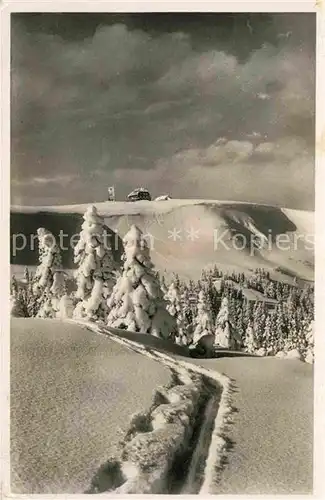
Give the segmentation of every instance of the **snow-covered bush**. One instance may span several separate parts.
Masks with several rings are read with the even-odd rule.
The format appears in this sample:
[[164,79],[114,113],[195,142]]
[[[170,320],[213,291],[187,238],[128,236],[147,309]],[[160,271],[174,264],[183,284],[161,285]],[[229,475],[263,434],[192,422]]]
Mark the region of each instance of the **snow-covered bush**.
[[167,194],[165,195],[161,195],[155,198],[155,201],[164,201],[169,200],[172,198]]
[[197,314],[194,319],[193,345],[196,345],[200,338],[205,335],[209,335],[213,334],[213,328],[212,324],[211,313],[205,292],[201,290],[198,295]]
[[44,228],[39,228],[37,231],[39,247],[39,259],[40,263],[36,270],[32,285],[32,291],[37,299],[37,316],[43,318],[49,318],[56,317],[59,307],[60,298],[66,293],[65,284],[65,274],[62,268],[60,250],[52,233]]
[[82,227],[79,240],[74,250],[74,261],[78,266],[76,273],[77,289],[76,294],[76,298],[80,300],[74,311],[74,318],[100,319],[105,320],[108,312],[107,305],[107,300],[112,290],[115,280],[115,265],[110,244],[105,229],[104,219],[98,215],[97,210],[95,206],[89,206],[83,217],[84,221]]
[[303,360],[303,356],[302,355],[299,351],[298,349],[293,349],[287,352],[286,353],[286,358],[289,359],[298,360],[302,361]]
[[311,364],[315,363],[314,362],[314,354],[313,350],[309,349],[306,351],[305,358],[305,362]]
[[74,304],[73,299],[66,294],[61,297],[59,304],[59,310],[57,314],[57,317],[61,319],[65,319],[72,318],[73,316],[74,308]]
[[152,335],[166,339],[174,336],[176,329],[176,321],[166,309],[167,305],[151,260],[148,244],[143,234],[139,228],[133,225],[123,239],[124,249],[124,262],[122,274],[117,281],[111,296],[108,301],[108,306],[110,310],[108,317],[108,325],[113,327],[124,328],[133,331],[152,334]]

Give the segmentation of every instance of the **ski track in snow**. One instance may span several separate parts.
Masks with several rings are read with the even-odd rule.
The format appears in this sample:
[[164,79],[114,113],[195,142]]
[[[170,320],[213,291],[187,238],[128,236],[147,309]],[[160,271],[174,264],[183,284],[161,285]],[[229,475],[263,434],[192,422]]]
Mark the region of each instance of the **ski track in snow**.
[[[70,321],[87,327],[93,332],[110,338],[118,343],[130,348],[135,351],[157,361],[157,359],[166,366],[175,370],[180,378],[185,383],[189,377],[188,373],[193,372],[211,380],[222,388],[221,396],[214,421],[212,433],[206,460],[203,479],[199,494],[211,494],[216,485],[218,472],[222,467],[227,451],[227,442],[225,435],[227,425],[231,419],[232,408],[231,403],[232,382],[230,378],[221,373],[182,360],[176,359],[151,347],[150,348],[138,342],[118,336],[117,330],[114,334],[114,329],[85,321],[75,320]],[[197,462],[200,455],[200,441],[193,455],[197,452],[197,457],[194,456],[193,465]],[[187,486],[191,481],[191,474],[194,475],[194,472],[190,470],[186,480]],[[203,439],[204,435],[203,429],[200,438]]]

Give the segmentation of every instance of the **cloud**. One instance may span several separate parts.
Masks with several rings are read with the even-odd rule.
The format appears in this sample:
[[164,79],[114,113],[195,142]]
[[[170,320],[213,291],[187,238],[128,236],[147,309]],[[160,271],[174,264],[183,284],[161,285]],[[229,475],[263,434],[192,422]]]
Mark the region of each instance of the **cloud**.
[[23,179],[15,178],[10,179],[13,186],[21,186],[26,187],[35,186],[47,186],[52,184],[60,186],[65,186],[75,180],[78,177],[74,175],[60,175],[52,177],[35,177]]
[[[187,189],[193,189],[197,198],[204,198],[238,200],[274,204],[282,206],[309,209],[313,209],[313,203],[308,186],[312,186],[314,181],[313,156],[308,152],[305,141],[290,137],[286,137],[274,142],[264,142],[255,146],[247,141],[227,141],[215,146],[218,141],[204,149],[186,150],[175,155],[169,159],[163,159],[159,161],[157,170],[164,179],[168,189],[173,190],[173,180],[177,178],[177,197],[186,196]],[[168,177],[168,172],[173,172],[172,178]]]
[[[119,183],[122,198],[137,183],[154,185],[156,181],[163,192],[183,191],[188,196],[211,196],[211,183],[221,175],[230,184],[225,191],[255,197],[258,182],[264,184],[260,176],[251,183],[249,178],[240,180],[248,187],[242,192],[227,174],[234,169],[245,171],[247,176],[252,168],[264,171],[281,185],[280,166],[297,158],[300,173],[291,177],[291,192],[301,193],[300,179],[304,178],[304,198],[313,203],[314,85],[315,61],[308,42],[305,47],[291,26],[292,36],[287,44],[274,45],[267,43],[254,50],[243,60],[227,48],[227,41],[220,45],[205,47],[193,43],[193,34],[184,32],[151,32],[118,24],[99,26],[92,35],[81,40],[69,39],[44,32],[27,32],[21,20],[12,24],[12,178],[20,180],[12,185],[13,197],[34,202],[47,195],[54,196],[57,187],[57,202],[89,201],[90,195],[101,200],[104,182]],[[52,174],[79,176],[71,190],[55,182],[44,184],[36,183],[33,188],[23,180],[51,178]],[[305,38],[308,34],[299,20],[298,27]],[[304,148],[304,166],[299,158],[302,143]],[[189,184],[183,189],[175,185],[181,181]],[[287,25],[279,23],[279,29],[284,33]],[[217,142],[217,137],[227,137],[226,142]],[[279,201],[274,188],[274,204]],[[198,168],[203,168],[204,175],[199,175]],[[260,137],[250,135],[256,130]],[[258,95],[268,95],[266,100]]]

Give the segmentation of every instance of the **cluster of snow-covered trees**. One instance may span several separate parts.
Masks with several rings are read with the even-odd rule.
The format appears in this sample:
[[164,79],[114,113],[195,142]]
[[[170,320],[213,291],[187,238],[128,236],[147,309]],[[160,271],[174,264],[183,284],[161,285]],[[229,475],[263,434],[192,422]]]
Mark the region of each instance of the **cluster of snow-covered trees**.
[[[174,280],[178,282],[183,300],[184,331],[188,332],[189,341],[199,342],[202,337],[213,336],[213,343],[215,348],[226,348],[243,350],[249,353],[257,353],[263,355],[274,355],[278,353],[296,350],[305,358],[312,359],[313,346],[314,290],[312,285],[297,286],[297,283],[289,284],[272,280],[269,273],[262,269],[257,269],[252,275],[247,276],[243,273],[225,273],[216,268],[203,272],[200,280],[196,282],[191,280],[187,283],[183,282],[176,276]],[[266,300],[247,300],[243,291],[245,289],[258,290]],[[274,300],[271,308],[268,302],[269,298]]]
[[[60,250],[53,235],[43,227],[38,230],[39,264],[33,276],[26,268],[24,278],[19,282],[13,276],[11,286],[12,315],[25,317],[56,318],[72,317],[79,320],[101,321],[110,326],[148,334],[171,340],[180,345],[195,346],[209,346],[210,351],[220,348],[243,350],[247,352],[268,355],[298,350],[302,357],[312,363],[314,340],[313,335],[314,291],[312,286],[299,286],[295,283],[291,285],[272,280],[269,273],[259,268],[253,275],[247,276],[243,273],[224,273],[216,268],[203,272],[200,280],[185,282],[176,275],[168,281],[165,276],[155,271],[146,238],[138,227],[132,226],[123,239],[124,251],[122,269],[115,263],[107,235],[104,220],[98,213],[96,207],[90,206],[84,215],[79,240],[74,249],[74,256],[77,267],[75,274],[75,290],[68,293],[65,273],[62,268]],[[275,299],[272,311],[264,300],[248,301],[243,293],[244,288],[256,290],[266,298]]]
[[75,276],[77,289],[68,296],[66,288],[66,276],[62,268],[59,248],[53,235],[43,227],[38,230],[39,263],[34,276],[28,275],[28,280],[18,284],[14,276],[11,285],[11,311],[14,316],[49,318],[57,318],[72,317],[79,320],[101,321],[112,327],[122,328],[180,342],[180,334],[177,326],[181,318],[169,312],[160,281],[150,257],[149,247],[143,233],[133,225],[123,239],[124,249],[124,261],[122,269],[117,268],[107,236],[104,220],[98,213],[96,207],[90,206],[84,215],[79,240],[74,249],[74,260],[77,265]]

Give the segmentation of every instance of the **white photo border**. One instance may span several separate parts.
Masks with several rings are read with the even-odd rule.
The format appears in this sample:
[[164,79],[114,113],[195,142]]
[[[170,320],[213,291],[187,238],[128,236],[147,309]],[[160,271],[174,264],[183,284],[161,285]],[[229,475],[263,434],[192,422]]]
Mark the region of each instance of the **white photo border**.
[[[70,499],[89,498],[89,495],[11,495],[9,487],[10,480],[9,461],[9,394],[10,327],[9,304],[10,262],[9,237],[10,209],[10,14],[16,12],[126,12],[130,13],[145,12],[286,12],[313,12],[317,14],[316,95],[316,115],[315,218],[316,227],[315,270],[316,337],[315,342],[314,393],[314,498],[322,498],[325,492],[324,472],[325,468],[325,382],[324,378],[325,368],[325,227],[324,219],[325,209],[325,91],[324,67],[325,63],[325,4],[324,0],[310,1],[271,1],[265,0],[253,1],[225,1],[205,0],[197,1],[173,0],[155,1],[145,0],[79,1],[54,1],[50,0],[34,1],[17,1],[13,0],[0,3],[1,29],[1,119],[0,123],[1,151],[0,187],[1,191],[1,221],[0,233],[6,242],[0,244],[1,308],[0,314],[1,336],[1,369],[0,454],[1,463],[0,476],[0,493],[3,498],[13,498]],[[160,499],[169,498],[169,495],[159,495]],[[142,498],[142,495],[133,495],[132,498]],[[286,498],[292,495],[278,496],[278,498]],[[226,498],[236,498],[237,496],[227,495]],[[270,495],[260,495],[260,497],[270,498]],[[242,494],[241,498],[252,498]],[[101,493],[101,498],[109,496]]]

